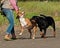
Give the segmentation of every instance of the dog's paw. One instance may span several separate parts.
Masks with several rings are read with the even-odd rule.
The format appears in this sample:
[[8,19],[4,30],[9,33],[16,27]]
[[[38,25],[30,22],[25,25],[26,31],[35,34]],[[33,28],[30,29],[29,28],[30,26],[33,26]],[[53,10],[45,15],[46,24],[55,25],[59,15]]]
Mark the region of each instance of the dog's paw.
[[32,37],[33,41],[35,38],[36,37]]
[[23,33],[19,33],[20,37],[22,34]]

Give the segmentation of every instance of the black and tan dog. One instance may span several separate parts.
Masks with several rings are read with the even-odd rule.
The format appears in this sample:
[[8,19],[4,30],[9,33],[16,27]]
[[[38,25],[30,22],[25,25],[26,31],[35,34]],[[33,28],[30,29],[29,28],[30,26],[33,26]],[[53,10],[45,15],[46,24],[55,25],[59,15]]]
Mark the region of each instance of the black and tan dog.
[[[37,25],[35,21],[31,19],[25,18],[23,17],[25,13],[21,13],[23,14],[19,14],[16,18],[20,20],[19,21],[21,25],[20,34],[18,35],[22,35],[22,34],[24,31],[24,29],[28,29],[28,31],[30,34],[30,38],[35,39],[36,29],[37,31]],[[31,32],[32,29],[34,32]],[[24,21],[23,22],[23,20],[24,20]],[[25,23],[24,24],[24,22],[25,22]],[[33,34],[32,35],[32,33],[33,33]]]
[[[40,16],[34,16],[30,19],[34,20],[35,20],[35,21],[38,25],[39,28],[41,32],[40,34],[43,35],[40,37],[46,37],[45,34],[46,36],[46,31],[49,26],[51,26],[53,29],[54,30],[53,34],[54,38],[56,36],[55,27],[55,22],[53,18],[49,16],[46,16],[41,14]],[[44,30],[44,32],[41,31]]]

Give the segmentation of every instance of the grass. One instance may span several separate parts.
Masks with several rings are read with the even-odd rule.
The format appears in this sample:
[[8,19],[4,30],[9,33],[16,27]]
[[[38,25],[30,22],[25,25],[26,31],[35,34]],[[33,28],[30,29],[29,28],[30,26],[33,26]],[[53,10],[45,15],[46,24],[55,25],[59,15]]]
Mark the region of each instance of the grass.
[[[25,11],[25,17],[30,18],[35,15],[46,14],[44,15],[49,15],[53,17],[55,21],[60,21],[60,2],[42,2],[36,1],[32,1],[30,2],[18,2],[18,6],[22,9],[19,10],[24,11]],[[4,22],[8,22],[6,18],[5,17],[3,18],[0,14],[0,25],[6,23]],[[18,24],[18,20],[16,18],[16,14],[14,12],[14,14],[15,18],[14,16],[15,20],[15,24]],[[5,20],[4,21],[4,19],[5,19]]]

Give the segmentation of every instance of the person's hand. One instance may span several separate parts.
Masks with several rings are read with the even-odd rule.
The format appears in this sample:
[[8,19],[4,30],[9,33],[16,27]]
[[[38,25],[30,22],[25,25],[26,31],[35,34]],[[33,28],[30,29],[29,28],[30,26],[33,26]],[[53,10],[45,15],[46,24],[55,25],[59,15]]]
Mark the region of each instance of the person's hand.
[[17,10],[16,12],[17,16],[19,14],[19,10]]

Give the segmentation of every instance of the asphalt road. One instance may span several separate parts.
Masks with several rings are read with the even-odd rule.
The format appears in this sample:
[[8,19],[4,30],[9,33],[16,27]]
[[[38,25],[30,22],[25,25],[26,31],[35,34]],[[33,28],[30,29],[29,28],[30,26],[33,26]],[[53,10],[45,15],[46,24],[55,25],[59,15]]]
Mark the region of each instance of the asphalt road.
[[22,36],[17,35],[19,34],[19,30],[16,31],[17,40],[5,41],[4,38],[5,32],[0,32],[0,48],[60,48],[60,28],[57,28],[56,31],[56,38],[51,37],[53,36],[52,32],[53,34],[53,30],[52,29],[48,29],[47,32],[46,36],[48,37],[46,39],[40,38],[40,33],[39,35],[40,31],[38,30],[36,35],[36,39],[32,40],[33,39],[29,39],[29,33],[26,31],[24,32]]

